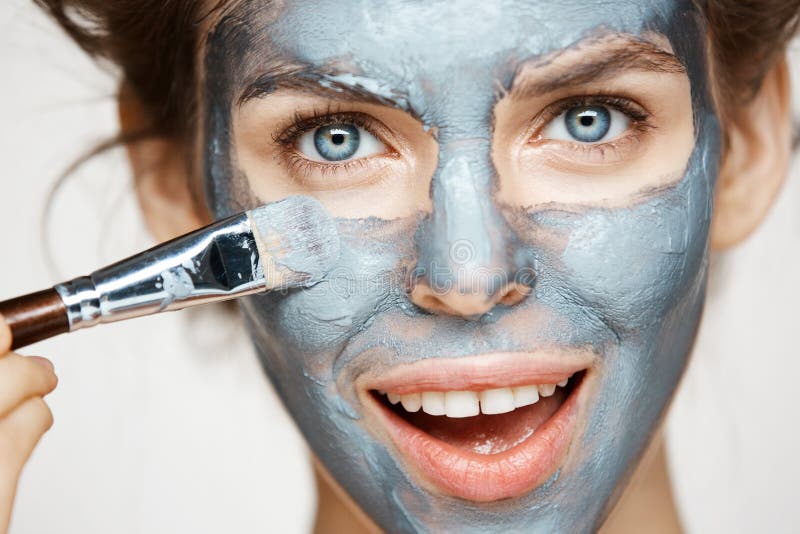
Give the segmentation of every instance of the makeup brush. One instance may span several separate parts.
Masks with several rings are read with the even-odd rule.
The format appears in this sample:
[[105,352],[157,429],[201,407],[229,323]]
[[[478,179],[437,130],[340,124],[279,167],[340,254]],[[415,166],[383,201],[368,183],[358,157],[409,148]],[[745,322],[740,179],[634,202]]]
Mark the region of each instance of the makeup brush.
[[0,313],[10,327],[13,336],[12,350],[61,334],[96,325],[260,293],[309,286],[317,282],[329,271],[339,255],[339,238],[334,222],[318,201],[306,197],[294,196],[222,220],[83,277],[59,284],[50,289],[0,302]]

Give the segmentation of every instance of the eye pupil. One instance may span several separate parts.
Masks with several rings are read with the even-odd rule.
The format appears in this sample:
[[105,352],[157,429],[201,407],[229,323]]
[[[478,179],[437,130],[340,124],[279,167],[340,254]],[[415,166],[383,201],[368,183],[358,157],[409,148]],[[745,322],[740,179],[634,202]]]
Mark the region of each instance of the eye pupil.
[[322,158],[329,161],[340,161],[350,159],[357,152],[360,145],[360,135],[357,127],[349,124],[335,124],[320,127],[314,133],[314,144],[317,151]]
[[594,105],[592,106],[581,106],[570,109],[564,116],[566,128],[571,137],[577,141],[584,143],[595,143],[603,139],[608,133],[611,128],[611,115],[609,111],[605,106]]

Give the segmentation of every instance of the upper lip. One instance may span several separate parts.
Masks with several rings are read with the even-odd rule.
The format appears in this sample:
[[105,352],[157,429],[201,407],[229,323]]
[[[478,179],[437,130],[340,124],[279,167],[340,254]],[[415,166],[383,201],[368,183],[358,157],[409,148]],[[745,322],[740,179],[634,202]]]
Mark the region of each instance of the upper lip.
[[562,350],[556,349],[531,352],[504,352],[454,358],[438,357],[396,366],[375,377],[363,377],[362,389],[384,391],[390,391],[399,395],[429,391],[452,391],[481,390],[537,384],[555,384],[592,365],[596,354],[587,350]]

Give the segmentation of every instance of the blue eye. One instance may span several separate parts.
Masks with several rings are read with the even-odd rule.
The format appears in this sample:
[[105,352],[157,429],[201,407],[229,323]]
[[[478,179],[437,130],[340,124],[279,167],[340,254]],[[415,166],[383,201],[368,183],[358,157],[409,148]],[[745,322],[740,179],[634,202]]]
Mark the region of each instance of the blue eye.
[[387,148],[375,136],[365,129],[352,124],[338,123],[322,126],[307,132],[300,136],[297,146],[300,152],[310,160],[322,162],[343,162],[385,152]]
[[567,130],[572,137],[581,142],[589,143],[596,142],[603,139],[610,129],[611,123],[611,116],[609,112],[605,107],[597,106],[591,106],[587,107],[574,108],[566,112],[564,120]]
[[630,124],[630,119],[623,113],[615,109],[600,105],[590,105],[588,106],[577,106],[567,110],[549,124],[543,133],[543,138],[590,144],[606,141],[616,138],[627,130]]
[[318,128],[314,133],[314,143],[318,153],[327,160],[332,161],[342,161],[350,158],[356,153],[360,143],[360,136],[357,128],[351,125],[342,124],[340,125],[331,125]]

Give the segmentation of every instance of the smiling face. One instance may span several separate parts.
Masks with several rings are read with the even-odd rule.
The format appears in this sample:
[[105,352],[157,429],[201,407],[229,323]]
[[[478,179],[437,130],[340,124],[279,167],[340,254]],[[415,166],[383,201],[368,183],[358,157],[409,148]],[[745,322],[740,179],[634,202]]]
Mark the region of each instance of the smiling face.
[[240,2],[213,26],[204,54],[202,146],[207,190],[215,215],[222,216],[295,194],[316,196],[337,219],[343,249],[337,265],[320,284],[290,293],[249,298],[242,307],[263,366],[319,459],[369,516],[388,531],[589,531],[601,521],[656,427],[686,363],[702,309],[712,195],[719,152],[719,131],[707,89],[703,24],[689,1],[338,2],[296,0],[290,3]]

